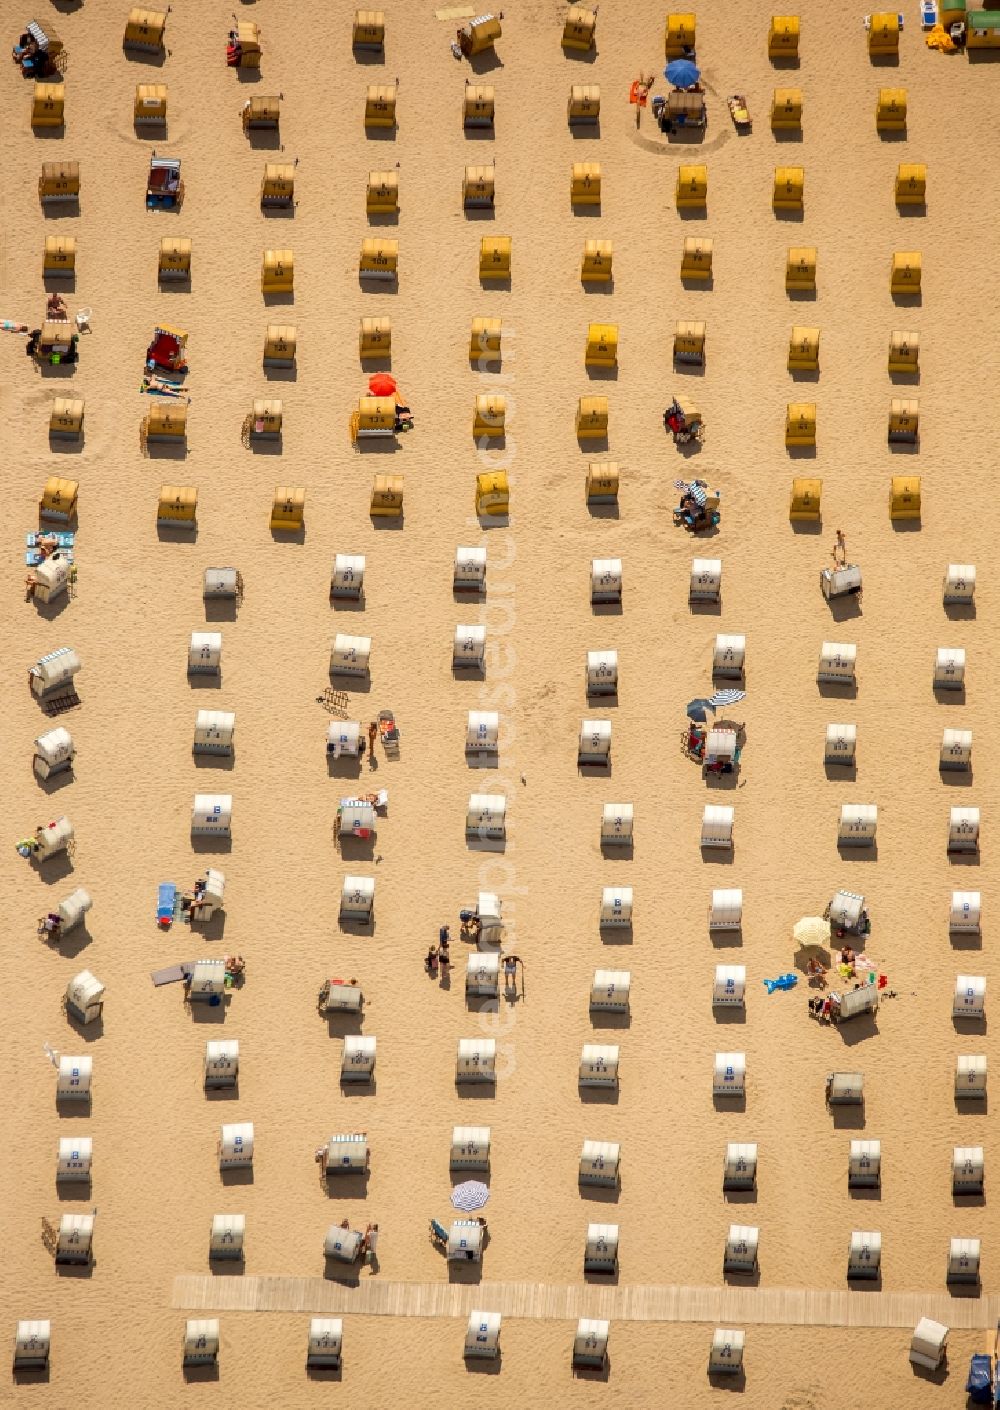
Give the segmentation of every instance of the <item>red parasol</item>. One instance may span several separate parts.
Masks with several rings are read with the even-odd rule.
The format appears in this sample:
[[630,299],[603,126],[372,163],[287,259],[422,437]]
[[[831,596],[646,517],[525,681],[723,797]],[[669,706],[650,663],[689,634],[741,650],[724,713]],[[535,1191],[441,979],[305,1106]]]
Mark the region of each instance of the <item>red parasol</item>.
[[375,396],[385,397],[394,395],[397,391],[397,384],[394,378],[388,373],[376,373],[369,378],[368,385],[370,393]]

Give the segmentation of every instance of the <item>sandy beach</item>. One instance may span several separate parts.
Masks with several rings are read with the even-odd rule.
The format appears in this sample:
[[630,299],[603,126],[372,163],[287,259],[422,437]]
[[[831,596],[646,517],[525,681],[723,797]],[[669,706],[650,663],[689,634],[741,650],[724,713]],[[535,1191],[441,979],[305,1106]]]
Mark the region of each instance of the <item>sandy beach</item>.
[[[702,6],[697,46],[710,122],[700,141],[669,140],[627,103],[631,80],[663,69],[663,5],[602,3],[594,55],[572,58],[560,46],[565,5],[513,0],[493,60],[455,61],[454,26],[425,4],[388,7],[385,59],[351,53],[352,4],[330,0],[320,27],[290,0],[240,5],[262,28],[263,64],[255,82],[224,65],[231,5],[173,0],[161,65],[122,54],[126,6],[38,2],[67,45],[64,133],[31,133],[31,86],[10,63],[0,90],[6,169],[0,200],[0,317],[40,325],[44,237],[75,235],[78,267],[66,303],[94,311],[75,367],[38,368],[18,335],[0,332],[0,410],[7,449],[0,778],[6,827],[0,876],[9,986],[0,1046],[9,1107],[0,1331],[27,1317],[53,1321],[50,1373],[11,1381],[11,1403],[35,1407],[209,1405],[410,1405],[700,1407],[730,1401],[705,1372],[714,1322],[612,1320],[607,1376],[573,1376],[571,1321],[504,1317],[501,1364],[479,1375],[462,1360],[463,1320],[439,1316],[344,1315],[344,1368],[335,1386],[305,1373],[310,1310],[197,1312],[176,1304],[174,1278],[207,1273],[212,1214],[246,1214],[245,1277],[322,1278],[328,1225],[379,1223],[378,1267],[356,1281],[447,1285],[450,1268],[426,1236],[429,1218],[449,1222],[451,1127],[489,1124],[493,1140],[484,1282],[580,1286],[587,1223],[619,1224],[618,1293],[633,1286],[719,1287],[729,1224],[760,1227],[760,1289],[843,1290],[851,1230],[882,1232],[882,1293],[944,1295],[949,1239],[981,1238],[983,1293],[998,1290],[991,1189],[1000,1152],[984,1103],[955,1106],[955,1057],[994,1053],[993,1024],[952,1021],[956,975],[982,975],[996,1003],[998,768],[988,721],[1000,594],[988,557],[1000,520],[985,479],[997,438],[994,232],[1000,208],[988,142],[997,68],[928,50],[909,5],[896,68],[869,62],[860,12],[801,0],[801,64],[787,72],[767,60],[768,6]],[[992,1346],[993,1333],[962,1328],[957,1296],[947,1376],[916,1377],[906,1359],[911,1329],[746,1324],[745,1378],[735,1398],[750,1410],[960,1406],[969,1353]],[[768,995],[762,982],[795,968],[792,926],[844,888],[864,894],[873,927],[866,949],[894,993],[872,1021],[822,1027],[807,1015],[808,985]],[[708,784],[680,747],[687,700],[709,693],[718,632],[746,634],[745,742],[739,774]],[[325,754],[329,649],[337,631],[372,637],[370,683],[348,692],[351,719],[395,711],[401,757],[331,772]],[[45,479],[56,473],[80,481],[76,595],[50,607],[22,602],[23,547]],[[141,453],[143,355],[156,324],[188,331],[189,431],[184,459]],[[358,320],[392,318],[392,370],[416,423],[389,448],[352,449],[347,423],[372,369],[358,361]],[[484,890],[502,895],[507,948],[525,960],[518,1002],[466,1003],[458,916]],[[239,951],[247,979],[219,1008],[185,1007],[180,984],[153,988],[152,970]],[[154,923],[159,882],[189,886],[210,865],[226,873],[225,912],[202,934]],[[80,652],[79,706],[50,722],[25,684],[29,665],[63,645]],[[40,1237],[41,1221],[96,1208],[95,1263],[83,1276],[58,1275]],[[334,1131],[368,1132],[371,1177],[345,1194],[321,1187],[312,1154]],[[671,525],[675,479],[694,475],[722,490],[719,532],[698,539]],[[93,1110],[78,1117],[58,1109],[44,1046],[94,1057]],[[389,790],[373,844],[332,841],[337,802],[357,788]],[[223,1339],[217,1380],[183,1377],[184,1320],[218,1314]],[[832,611],[817,585],[838,528],[864,577],[863,599]],[[464,813],[471,792],[506,794],[506,845],[496,852],[467,846]],[[221,768],[191,754],[195,712],[206,708],[236,711],[235,758]],[[36,867],[16,854],[15,840],[65,812],[76,828],[76,855]],[[192,845],[189,814],[195,792],[233,794],[232,846]],[[221,1122],[255,1123],[253,1182],[223,1184],[215,1155]],[[52,947],[35,938],[35,919],[79,884],[94,897],[85,928]],[[618,1097],[585,1100],[576,1072],[586,1042],[620,1044]],[[44,212],[35,193],[42,161],[81,161],[79,213]],[[587,1193],[576,1180],[583,1140],[621,1142],[621,1191]],[[31,771],[32,740],[58,722],[72,731],[77,766],[42,787]],[[60,1008],[67,981],[87,967],[107,986],[103,1023],[74,1029]],[[151,149],[181,159],[186,197],[178,213],[145,210]],[[207,1097],[201,1081],[206,1040],[240,1040],[239,1096]],[[815,670],[823,641],[857,644],[857,695],[821,694]],[[315,991],[331,976],[358,976],[367,998],[361,1025],[318,1016]],[[198,486],[197,535],[157,533],[157,495],[162,483]],[[376,1083],[353,1091],[338,1082],[343,1034],[353,1030],[378,1037]],[[613,1025],[587,1009],[595,969],[631,972],[630,1020]],[[511,477],[510,523],[484,529],[473,512],[476,473],[496,467]],[[360,241],[372,232],[399,239],[398,288],[358,281]],[[239,614],[207,624],[202,572],[233,564],[246,584]],[[497,1039],[496,1088],[455,1087],[458,1040]],[[375,877],[375,925],[367,935],[337,925],[343,875]],[[697,455],[675,448],[660,419],[673,393],[696,400],[707,428]],[[497,768],[471,768],[463,750],[468,710],[501,712]],[[846,1188],[849,1141],[882,1141],[882,1191],[871,1199]],[[758,1188],[751,1200],[722,1195],[725,1146],[758,1143]],[[295,213],[264,215],[258,197],[265,162],[297,162]],[[451,592],[456,545],[487,547],[487,596],[470,604]],[[94,1138],[93,1188],[55,1185],[59,1137]],[[222,679],[203,685],[185,672],[189,635],[206,627],[223,632]],[[243,446],[240,429],[256,397],[283,400],[281,448]],[[131,118],[137,83],[169,86],[167,135],[137,137]],[[710,1002],[716,963],[746,965],[746,1013],[725,1023]],[[367,173],[399,168],[399,222],[376,226],[365,215]],[[837,851],[843,803],[878,804],[877,848]],[[295,252],[294,301],[267,305],[259,287],[265,248]],[[980,808],[982,851],[962,864],[945,852],[950,807]],[[601,938],[601,889],[634,887],[634,926],[628,943]],[[330,605],[334,554],[366,555],[364,606]],[[470,435],[476,395],[507,396],[506,441],[484,451]],[[306,487],[304,534],[272,536],[268,515],[276,484]],[[787,518],[793,476],[823,479],[822,527],[798,532]],[[585,698],[586,652],[617,649],[621,689],[612,704]],[[952,1197],[952,1147],[985,1147],[986,1197]],[[767,122],[773,88],[803,89],[802,140],[777,141]],[[297,326],[295,375],[265,375],[260,353],[268,323]],[[706,909],[713,887],[743,888],[742,936],[709,936]],[[891,331],[921,333],[919,384],[894,385],[885,363]],[[793,302],[783,287],[788,246],[818,248],[817,296]],[[486,233],[513,237],[510,287],[480,285],[477,250]],[[282,94],[280,138],[247,140],[239,116],[247,97]],[[779,220],[770,207],[775,166],[805,167],[804,217]],[[494,133],[462,131],[463,85],[476,76],[497,92]],[[733,854],[702,854],[698,834],[706,802],[735,807]],[[783,444],[787,402],[817,404],[816,455],[791,456]],[[702,555],[723,560],[721,608],[688,607],[690,563]],[[673,204],[677,167],[708,165],[707,215],[684,219]],[[157,285],[157,250],[165,234],[192,239],[191,284]],[[906,140],[880,139],[873,110],[880,86],[909,90]],[[618,325],[617,373],[589,376],[583,350],[590,322]],[[713,1056],[746,1052],[746,1103],[713,1102]],[[590,560],[623,559],[621,612],[591,608]],[[785,366],[795,324],[821,328],[820,374],[795,380]],[[577,769],[583,718],[612,720],[611,769]],[[365,87],[398,80],[397,129],[365,135]],[[452,672],[456,624],[487,627],[486,675]],[[928,164],[927,211],[907,215],[892,199],[899,162]],[[51,398],[86,398],[84,441],[49,444]],[[945,610],[941,584],[949,562],[979,566],[975,611]],[[923,254],[921,301],[894,304],[888,270],[897,250]],[[610,400],[608,445],[577,442],[576,401],[593,392]],[[602,805],[634,804],[634,849],[601,854]],[[886,444],[890,399],[919,398],[919,450]],[[587,510],[587,464],[621,465],[617,513]],[[681,248],[689,234],[714,240],[711,287],[680,283]],[[857,724],[856,772],[824,768],[824,731],[838,721]],[[590,237],[614,241],[614,286],[580,284],[580,255]],[[474,317],[503,318],[500,369],[469,364]],[[823,1079],[831,1071],[864,1071],[865,1105],[830,1114]],[[705,368],[673,368],[676,321],[706,321]],[[920,524],[889,521],[890,477],[922,476]],[[600,128],[569,128],[565,104],[572,83],[601,85]],[[496,165],[495,210],[462,211],[464,167]],[[952,890],[982,893],[982,937],[948,936]],[[368,516],[373,476],[404,475],[403,522]],[[966,649],[966,690],[947,697],[931,688],[937,648]],[[944,728],[974,731],[972,774],[938,771]],[[571,165],[601,162],[601,207],[570,207]],[[441,924],[453,927],[451,986],[422,966]],[[747,94],[754,131],[738,136],[725,105],[734,90]]]

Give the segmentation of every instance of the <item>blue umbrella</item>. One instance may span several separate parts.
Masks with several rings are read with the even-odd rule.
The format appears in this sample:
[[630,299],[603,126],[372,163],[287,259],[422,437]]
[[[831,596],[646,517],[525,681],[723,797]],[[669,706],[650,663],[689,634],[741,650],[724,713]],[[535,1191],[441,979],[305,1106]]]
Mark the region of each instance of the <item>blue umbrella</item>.
[[676,59],[668,63],[664,71],[664,75],[671,84],[678,88],[688,88],[697,83],[700,78],[700,71],[696,64],[687,59]]
[[706,712],[715,708],[711,700],[704,698],[696,698],[688,702],[686,713],[689,719],[699,723],[704,723],[708,717]]

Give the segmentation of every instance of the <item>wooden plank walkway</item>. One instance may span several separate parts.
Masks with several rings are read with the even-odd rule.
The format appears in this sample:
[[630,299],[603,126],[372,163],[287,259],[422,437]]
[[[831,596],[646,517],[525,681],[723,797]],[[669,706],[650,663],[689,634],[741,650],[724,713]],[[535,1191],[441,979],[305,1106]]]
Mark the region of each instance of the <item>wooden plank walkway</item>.
[[549,1285],[534,1283],[389,1283],[366,1275],[359,1283],[344,1283],[317,1277],[179,1275],[174,1279],[172,1305],[179,1309],[210,1312],[238,1311],[465,1319],[474,1308],[497,1311],[508,1317],[574,1321],[583,1316],[619,1321],[868,1328],[912,1328],[921,1316],[929,1316],[952,1328],[994,1329],[1000,1316],[1000,1296],[956,1297],[944,1292],[895,1292],[743,1287],[702,1287],[671,1285]]

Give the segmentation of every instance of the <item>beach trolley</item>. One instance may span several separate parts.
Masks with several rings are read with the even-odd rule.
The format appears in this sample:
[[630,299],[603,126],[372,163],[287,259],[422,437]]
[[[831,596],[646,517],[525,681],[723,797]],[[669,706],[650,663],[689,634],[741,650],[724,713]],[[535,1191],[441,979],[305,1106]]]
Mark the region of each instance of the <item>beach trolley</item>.
[[868,33],[867,42],[869,57],[877,59],[897,57],[899,46],[899,35],[902,17],[898,13],[880,12],[871,14],[867,22]]
[[952,1016],[956,1019],[984,1020],[985,1016],[986,979],[982,976],[960,974],[956,976],[953,998]]
[[712,996],[712,1009],[734,1008],[739,1009],[745,1008],[746,968],[742,965],[716,965]]
[[274,491],[269,526],[272,533],[286,533],[293,534],[302,533],[304,526],[304,509],[305,487],[276,486]]
[[907,123],[907,90],[903,88],[879,88],[877,96],[875,118],[876,130],[880,133],[905,132]]
[[491,1127],[469,1127],[455,1126],[452,1131],[449,1165],[451,1169],[473,1169],[490,1170]]
[[239,1168],[249,1168],[253,1165],[254,1145],[254,1127],[252,1122],[222,1124],[217,1148],[220,1171]]
[[190,637],[188,657],[188,674],[199,674],[218,675],[221,669],[222,634],[215,632],[193,632]]
[[356,49],[366,49],[384,52],[385,36],[385,17],[383,11],[372,9],[359,9],[355,11],[352,34],[352,47]]
[[726,805],[705,805],[702,818],[700,844],[703,849],[729,851],[733,850],[734,808]]
[[295,325],[268,325],[266,329],[263,357],[263,367],[290,369],[295,366],[297,338],[297,331]]
[[204,1002],[217,1005],[226,992],[226,968],[224,959],[207,958],[198,960],[193,965],[186,989],[186,998],[191,1002]]
[[[706,283],[712,281],[713,271],[713,242],[711,238],[686,237],[683,244],[680,274],[681,280],[699,283]],[[676,333],[675,335],[675,358],[676,354]]]
[[363,924],[370,923],[373,917],[375,882],[373,878],[357,876],[345,875],[342,885],[339,915],[340,922],[347,921]]
[[608,1012],[627,1015],[629,1010],[629,1002],[631,975],[629,971],[595,970],[592,982],[589,1006],[591,1012]]
[[751,1275],[758,1273],[759,1227],[732,1224],[729,1228],[724,1250],[723,1271],[724,1275],[736,1274]]
[[326,754],[333,759],[358,757],[361,734],[361,725],[359,721],[347,721],[333,720],[328,726],[326,740]]
[[241,115],[244,134],[256,131],[279,131],[282,94],[276,95],[254,95],[244,102]]
[[462,197],[463,209],[492,209],[495,202],[495,165],[471,165],[465,167],[462,188]]
[[584,1253],[584,1272],[608,1274],[615,1274],[618,1269],[619,1225],[593,1223],[588,1225]]
[[457,1053],[455,1075],[455,1083],[474,1082],[496,1084],[496,1040],[491,1038],[459,1039]]
[[622,560],[619,558],[591,559],[591,605],[620,605],[622,600],[623,580]]
[[74,829],[68,817],[64,815],[35,832],[35,838],[37,845],[34,856],[39,864],[65,852],[71,856],[75,848]]
[[979,1285],[980,1279],[981,1241],[977,1238],[967,1239],[961,1238],[951,1238],[949,1246],[949,1253],[946,1271],[946,1282]]
[[604,804],[602,811],[600,842],[602,849],[621,847],[629,849],[633,846],[634,832],[634,809],[631,803],[614,802]]
[[952,1195],[981,1195],[984,1190],[984,1148],[980,1146],[953,1147],[952,1170]]
[[43,521],[64,525],[68,525],[76,517],[79,487],[79,481],[50,476],[45,483],[39,503],[39,518]]
[[509,514],[510,492],[507,471],[482,472],[476,476],[475,511],[479,518],[505,517]]
[[404,478],[401,474],[377,474],[373,477],[369,513],[372,518],[403,518]]
[[[778,87],[773,90],[772,102],[770,112],[770,124],[773,132],[800,132],[802,124],[803,100],[802,90],[795,87]],[[777,195],[777,179],[774,186]]]
[[481,996],[495,999],[499,992],[499,969],[500,957],[498,952],[483,952],[473,951],[468,954],[465,979],[465,992],[467,997]]
[[48,1366],[51,1346],[51,1323],[47,1320],[18,1320],[14,1345],[13,1372],[42,1371]]
[[631,929],[634,894],[632,887],[603,887],[602,894],[599,925],[601,930],[610,929]]
[[848,1281],[862,1280],[879,1280],[881,1273],[881,1250],[882,1240],[880,1231],[867,1230],[862,1231],[854,1230],[850,1235],[847,1270]]
[[343,1323],[342,1318],[315,1317],[310,1319],[310,1327],[307,1350],[306,1364],[307,1368],[340,1370],[342,1363]]
[[705,210],[707,206],[708,173],[706,165],[688,165],[679,166],[675,190],[675,202],[678,210]]
[[758,1156],[758,1148],[756,1143],[728,1143],[726,1149],[722,1187],[724,1192],[751,1191],[756,1190],[756,1180]]
[[824,764],[853,767],[856,759],[857,737],[857,728],[855,724],[833,723],[826,726],[824,750]]
[[970,564],[948,564],[943,587],[943,601],[945,605],[959,605],[970,606],[974,603],[976,583],[976,567]]
[[492,235],[482,237],[480,242],[479,273],[480,281],[509,281],[511,273],[512,240],[511,236]]
[[239,1044],[237,1040],[211,1040],[206,1043],[204,1062],[204,1085],[206,1089],[234,1089],[238,1086],[239,1066]]
[[76,1136],[59,1138],[56,1171],[56,1183],[90,1183],[93,1154],[93,1142],[91,1137]]
[[592,162],[584,162],[572,164],[570,192],[571,206],[592,206],[599,207],[601,203],[602,175],[600,163]]
[[366,190],[366,211],[367,215],[378,214],[394,214],[398,212],[399,202],[399,179],[397,170],[381,170],[379,171],[369,171]]
[[582,1318],[578,1320],[572,1348],[572,1367],[586,1369],[602,1369],[607,1366],[609,1332],[610,1324],[608,1320]]
[[972,766],[971,758],[973,737],[972,731],[947,728],[943,731],[940,755],[939,768],[943,770],[970,770]]
[[613,368],[617,366],[618,324],[588,324],[588,330],[585,348],[585,367]]
[[43,207],[55,206],[65,203],[78,203],[81,189],[80,172],[80,163],[76,160],[62,160],[42,163],[41,173],[38,184],[38,192],[39,200]]
[[789,511],[789,519],[793,522],[806,522],[819,523],[821,519],[822,480],[817,478],[794,478],[792,484]]
[[359,333],[359,357],[362,361],[372,359],[389,358],[391,354],[392,332],[391,320],[387,317],[365,317],[360,320]]
[[610,766],[612,729],[611,721],[602,719],[584,719],[581,724],[578,746],[578,766],[596,766],[605,767]]
[[717,634],[713,651],[712,672],[714,677],[743,680],[745,673],[746,635]]
[[74,678],[81,668],[80,658],[74,649],[64,646],[40,658],[29,670],[30,687],[33,695],[44,705],[51,705],[63,698],[70,699],[75,696]]
[[745,1344],[745,1331],[738,1329],[716,1328],[713,1333],[708,1366],[709,1376],[742,1375]]
[[506,399],[503,395],[493,394],[478,394],[475,401],[472,433],[477,440],[503,439],[505,432]]
[[466,546],[458,546],[456,549],[453,570],[453,592],[469,592],[480,594],[485,591],[485,582],[487,562],[487,551],[484,547]]
[[242,1261],[244,1257],[245,1216],[241,1214],[214,1214],[212,1220],[209,1247],[209,1261]]
[[266,163],[261,185],[260,200],[261,207],[266,210],[277,209],[285,209],[294,207],[294,188],[295,168],[293,163]]
[[676,364],[705,367],[705,336],[706,328],[705,321],[698,321],[678,321],[675,325],[673,344],[673,359]]
[[669,13],[666,17],[664,38],[665,48],[665,56],[668,60],[676,58],[693,57],[696,46],[696,22],[695,15],[691,13]]
[[363,679],[368,678],[371,652],[371,638],[343,633],[337,633],[332,644],[329,669],[329,675]]
[[948,853],[972,853],[979,852],[980,809],[970,807],[952,807],[950,811],[947,849]]
[[367,86],[364,114],[364,125],[366,129],[395,129],[396,123],[397,86],[393,84],[372,84]]
[[261,277],[261,290],[265,296],[273,294],[292,294],[294,289],[294,255],[290,249],[265,249],[262,256]]
[[856,671],[857,649],[856,644],[823,642],[821,646],[817,676],[817,683],[823,685],[856,686]]
[[607,396],[586,396],[579,399],[576,420],[576,433],[578,440],[607,439],[609,423],[609,405]]
[[620,1145],[615,1142],[603,1142],[584,1140],[579,1163],[578,1181],[582,1185],[615,1188],[620,1186]]
[[361,1232],[344,1227],[340,1224],[332,1224],[327,1231],[324,1242],[324,1258],[329,1261],[350,1264],[356,1263],[361,1253],[363,1238]]
[[606,240],[587,239],[585,243],[581,266],[581,283],[611,283],[613,276],[613,242]]
[[364,1001],[363,991],[357,982],[347,983],[339,979],[327,979],[318,994],[317,1009],[319,1013],[330,1013],[343,1012],[359,1014],[363,1011]]
[[768,56],[770,60],[797,59],[799,51],[800,25],[799,16],[772,15],[768,35]]
[[364,582],[366,566],[366,555],[337,553],[335,557],[331,575],[330,594],[331,599],[360,602],[364,597]]
[[959,1055],[956,1059],[955,1084],[955,1098],[963,1100],[985,1100],[987,1093],[987,1055]]
[[219,1319],[186,1319],[183,1346],[183,1362],[183,1367],[213,1366],[217,1364],[220,1345],[220,1326]]
[[479,364],[492,363],[499,363],[501,359],[502,320],[498,317],[477,317],[472,320],[470,342],[470,362]]
[[919,351],[920,337],[919,333],[912,331],[894,330],[891,334],[888,355],[888,370],[890,374],[916,375],[919,370]]
[[815,247],[790,247],[787,253],[785,283],[786,293],[816,292],[817,252]]
[[946,1360],[949,1329],[942,1324],[924,1316],[918,1322],[911,1338],[909,1357],[911,1364],[935,1372]]
[[815,448],[817,429],[817,411],[815,403],[788,403],[786,409],[785,442],[786,448],[809,447]]
[[500,1313],[488,1312],[474,1308],[470,1314],[465,1335],[463,1356],[467,1359],[473,1358],[496,1359],[500,1356],[499,1342],[502,1318]]
[[191,239],[179,237],[165,237],[161,239],[158,257],[158,280],[163,281],[187,281],[191,278],[192,244]]
[[473,84],[467,81],[464,94],[463,107],[463,129],[485,128],[492,129],[495,121],[495,91],[493,85]]
[[926,203],[927,166],[922,163],[900,163],[897,169],[894,190],[894,197],[896,206],[924,207]]
[[689,581],[688,603],[711,604],[720,604],[721,597],[722,559],[692,559]]
[[618,1087],[619,1079],[619,1045],[583,1044],[579,1068],[578,1083],[580,1087],[605,1089]]
[[167,110],[168,90],[166,84],[141,84],[136,86],[134,100],[134,123],[137,128],[153,127],[164,128],[167,122]]
[[791,333],[788,352],[787,365],[789,371],[819,371],[819,355],[820,329],[811,327],[794,326]]
[[919,295],[921,291],[922,259],[920,252],[908,251],[910,252],[894,252],[892,256],[890,276],[890,292],[893,297]]
[[919,440],[919,401],[915,399],[893,399],[891,403],[888,424],[888,443],[893,444],[911,444],[915,446]]
[[933,680],[934,690],[948,690],[963,691],[965,686],[966,653],[963,648],[945,648],[937,648]]
[[877,824],[877,805],[843,804],[841,807],[837,838],[838,847],[874,846],[876,842]]
[[708,931],[740,931],[742,924],[743,898],[742,889],[713,889],[708,912]]
[[82,887],[78,887],[66,897],[57,904],[56,910],[61,922],[60,933],[65,934],[72,930],[82,923],[86,915],[92,908],[93,902],[89,893]]
[[184,448],[186,440],[186,431],[188,412],[188,405],[181,403],[160,403],[154,402],[141,423],[141,440],[143,447],[153,444]]
[[864,1100],[863,1092],[864,1088],[863,1074],[859,1072],[834,1072],[826,1076],[826,1100],[829,1105],[862,1105]]
[[802,212],[804,208],[804,168],[788,166],[775,168],[772,205],[775,211]]
[[746,1093],[746,1055],[742,1052],[716,1052],[714,1060],[712,1092],[715,1097],[743,1099]]
[[848,1172],[848,1189],[862,1189],[879,1188],[881,1180],[881,1141],[865,1140],[851,1140],[849,1149]]
[[95,1214],[63,1214],[60,1219],[55,1246],[54,1259],[56,1265],[65,1266],[89,1266],[93,1256],[93,1238],[95,1219]]
[[595,48],[596,40],[596,24],[597,12],[578,4],[571,4],[566,15],[561,43],[564,49],[575,51],[589,52]]
[[[484,666],[485,652],[486,627],[473,624],[460,624],[456,626],[453,641],[452,664],[454,668],[482,671]],[[496,742],[494,737],[493,749]]]
[[164,52],[164,32],[168,11],[164,12],[137,7],[130,9],[126,22],[123,40],[123,49],[158,55]]
[[56,1093],[56,1102],[73,1101],[90,1102],[93,1076],[93,1059],[89,1056],[63,1055],[59,1058]]
[[363,1174],[369,1169],[370,1152],[366,1133],[343,1133],[331,1135],[325,1149],[323,1160],[324,1172],[326,1176]]
[[64,1002],[67,1015],[82,1025],[87,1025],[102,1018],[105,987],[89,970],[83,970],[71,979],[66,989]]
[[195,794],[192,807],[191,820],[191,835],[229,839],[231,836],[232,794]]
[[506,796],[502,794],[472,793],[468,800],[465,830],[466,838],[473,838],[483,840],[503,840],[505,836]]
[[568,123],[572,127],[599,123],[600,116],[601,94],[599,85],[593,84],[572,85],[567,105],[567,115]]
[[30,125],[33,130],[63,129],[65,124],[65,90],[63,82],[37,82],[33,84],[32,103],[30,114]]
[[467,716],[466,753],[496,753],[498,744],[500,713],[489,711],[470,711]]
[[446,1242],[446,1261],[451,1262],[473,1262],[478,1263],[482,1261],[484,1230],[478,1219],[456,1220],[451,1223]]
[[71,279],[75,277],[76,254],[77,248],[75,236],[60,236],[50,235],[45,238],[43,254],[43,278],[65,277]]
[[456,38],[461,54],[468,58],[477,56],[493,48],[496,40],[502,36],[501,16],[488,13],[471,18],[457,31]]

